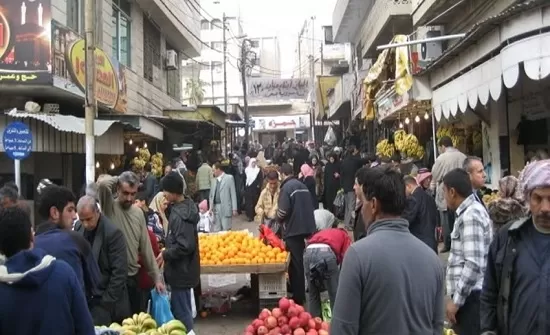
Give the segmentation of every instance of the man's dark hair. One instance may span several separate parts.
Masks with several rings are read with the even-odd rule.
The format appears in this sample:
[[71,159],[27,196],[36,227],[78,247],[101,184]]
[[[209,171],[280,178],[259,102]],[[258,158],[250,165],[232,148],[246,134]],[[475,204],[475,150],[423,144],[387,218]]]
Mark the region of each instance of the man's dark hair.
[[183,190],[184,186],[183,180],[179,173],[172,171],[164,177],[162,178],[161,183],[161,187],[164,191],[179,195],[183,194]]
[[474,156],[469,156],[464,160],[463,164],[463,168],[466,172],[470,173],[471,168],[471,164],[475,161],[483,162],[482,161],[482,159],[478,157]]
[[10,200],[11,202],[15,203],[18,201],[19,197],[18,191],[15,189],[11,187],[7,186],[2,186],[4,187],[0,188],[0,200],[6,198]]
[[30,217],[24,210],[18,207],[11,207],[11,208],[0,209],[0,254],[4,255],[8,258],[14,255],[20,251],[29,249],[31,245],[32,235],[32,227]]
[[144,166],[144,171],[147,172],[151,172],[152,170],[152,166],[150,162],[147,162]]
[[440,146],[442,146],[446,148],[451,147],[453,147],[453,143],[451,138],[448,136],[443,136],[439,139],[438,144]]
[[267,177],[267,179],[271,181],[273,180],[277,180],[279,177],[277,171],[271,170],[273,171],[269,171],[266,177]]
[[403,180],[406,185],[418,185],[418,184],[415,178],[409,175],[405,175],[407,176],[404,176]]
[[138,192],[136,195],[135,199],[139,201],[146,201],[147,203],[148,198],[146,192],[142,191],[143,192]]
[[219,161],[215,162],[212,166],[212,167],[214,170],[219,169],[223,169],[222,166],[221,162]]
[[463,198],[466,198],[471,195],[473,191],[469,175],[464,169],[458,168],[453,170],[452,170],[446,174],[443,178],[443,184],[449,189],[453,188],[457,194]]
[[405,185],[401,173],[390,166],[379,166],[381,167],[370,168],[364,167],[358,170],[356,177],[358,182],[361,187],[366,199],[369,200],[376,198],[379,202],[382,213],[392,215],[400,216],[405,208],[406,202]]
[[15,182],[13,181],[9,181],[4,184],[4,187],[8,187],[13,189],[17,192],[15,193],[19,193],[19,189]]
[[287,163],[283,163],[281,166],[281,170],[280,172],[286,176],[290,176],[293,175],[293,167],[289,164]]
[[56,185],[51,185],[44,188],[40,196],[39,204],[38,209],[38,214],[45,220],[49,219],[50,215],[50,211],[51,207],[55,207],[58,211],[62,212],[69,202],[73,202],[76,206],[76,198],[72,191],[65,187],[60,186]]
[[126,183],[127,184],[131,187],[138,186],[140,185],[140,181],[139,178],[134,172],[130,171],[125,171],[119,176],[118,181],[118,185]]

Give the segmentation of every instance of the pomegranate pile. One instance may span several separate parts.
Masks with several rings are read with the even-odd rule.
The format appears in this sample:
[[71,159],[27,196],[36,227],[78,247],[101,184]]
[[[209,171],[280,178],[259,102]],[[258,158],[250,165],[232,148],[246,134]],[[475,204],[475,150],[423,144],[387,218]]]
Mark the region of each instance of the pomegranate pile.
[[318,317],[314,318],[305,310],[303,306],[297,304],[291,299],[284,297],[278,301],[278,308],[274,308],[270,311],[269,309],[263,309],[257,318],[249,325],[245,328],[244,335],[329,335],[330,324]]

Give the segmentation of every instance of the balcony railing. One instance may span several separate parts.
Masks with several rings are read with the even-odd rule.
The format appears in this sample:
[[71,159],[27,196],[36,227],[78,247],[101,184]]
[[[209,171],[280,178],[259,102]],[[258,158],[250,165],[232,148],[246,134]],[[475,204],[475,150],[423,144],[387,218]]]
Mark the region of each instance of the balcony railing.
[[[373,44],[377,38],[382,32],[391,18],[397,16],[409,16],[412,14],[413,2],[416,0],[376,0],[369,14],[367,19],[363,25],[362,33],[361,36],[364,36],[364,42],[365,50],[369,50],[373,48]],[[383,42],[387,43],[391,41],[390,40]],[[403,31],[398,33],[404,33]],[[412,26],[412,19],[411,24]]]

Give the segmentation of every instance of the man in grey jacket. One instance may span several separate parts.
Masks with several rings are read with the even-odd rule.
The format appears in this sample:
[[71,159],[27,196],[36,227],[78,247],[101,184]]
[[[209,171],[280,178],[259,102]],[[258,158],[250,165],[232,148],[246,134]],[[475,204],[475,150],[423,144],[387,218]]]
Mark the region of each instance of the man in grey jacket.
[[357,172],[355,190],[358,194],[358,200],[363,203],[361,210],[367,231],[366,237],[353,244],[346,252],[342,266],[337,294],[332,316],[331,333],[340,335],[387,334],[442,334],[444,318],[444,277],[442,265],[437,255],[424,243],[409,233],[407,220],[401,218],[406,203],[405,186],[401,174],[387,165],[374,168],[362,168]]

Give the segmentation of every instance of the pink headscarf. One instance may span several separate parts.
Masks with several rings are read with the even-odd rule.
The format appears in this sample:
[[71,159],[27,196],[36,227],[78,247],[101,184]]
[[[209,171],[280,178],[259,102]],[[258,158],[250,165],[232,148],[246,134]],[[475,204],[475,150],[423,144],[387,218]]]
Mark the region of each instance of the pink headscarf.
[[315,173],[313,169],[307,164],[303,164],[300,169],[301,172],[304,178],[307,177],[314,176]]
[[198,204],[199,210],[206,211],[208,211],[208,203],[206,199],[202,201]]

